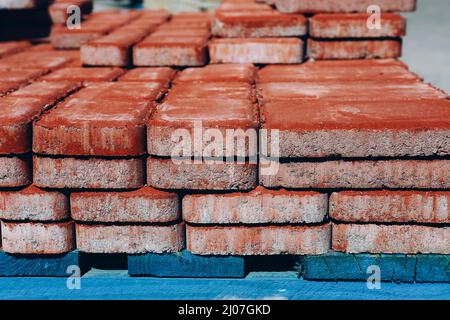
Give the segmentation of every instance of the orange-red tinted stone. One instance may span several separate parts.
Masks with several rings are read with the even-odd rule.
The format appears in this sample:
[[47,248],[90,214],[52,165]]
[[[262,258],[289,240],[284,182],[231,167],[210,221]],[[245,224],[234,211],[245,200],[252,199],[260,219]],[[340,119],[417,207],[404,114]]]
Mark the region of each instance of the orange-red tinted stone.
[[31,164],[29,160],[25,158],[20,157],[4,156],[0,156],[0,187],[16,187],[28,185],[32,182],[32,177]]
[[270,163],[273,167],[279,167],[275,174],[260,175],[260,184],[269,188],[281,187],[290,188],[318,188],[331,189],[335,188],[356,189],[378,189],[382,188],[399,189],[450,189],[450,160],[399,160],[359,161],[340,161],[310,162]]
[[73,219],[77,221],[96,222],[132,222],[163,223],[178,220],[180,216],[179,200],[177,194],[161,191],[149,187],[145,187],[137,190],[121,192],[79,192],[71,193],[71,214]]
[[149,36],[143,41],[133,47],[133,63],[137,66],[201,66],[207,63],[207,38],[202,36],[192,37],[153,37]]
[[186,235],[187,249],[194,254],[205,255],[276,255],[280,254],[303,255],[315,255],[327,253],[330,248],[331,228],[329,224],[315,226],[217,226],[198,226],[186,225]]
[[184,233],[184,224],[181,223],[172,225],[87,225],[76,223],[77,249],[83,252],[94,253],[126,253],[131,254],[154,253],[168,253],[181,251],[184,247],[185,242]]
[[274,10],[268,5],[264,4],[260,4],[248,2],[238,3],[240,2],[224,2],[217,8],[217,12],[267,12],[271,12]]
[[175,83],[208,82],[240,82],[253,83],[257,69],[251,64],[222,64],[218,65],[210,65],[200,68],[188,68],[180,72],[174,81]]
[[136,83],[118,82],[96,84],[82,90],[72,96],[34,124],[33,148],[34,152],[42,154],[67,155],[127,156],[141,155],[146,152],[145,137],[146,123],[152,111],[153,103],[165,90],[163,85],[159,83]]
[[318,38],[377,38],[388,37],[395,38],[404,36],[406,33],[406,19],[398,14],[392,14],[386,13],[382,15],[380,28],[368,28],[367,22],[370,18],[370,15],[364,13],[360,14],[321,14],[313,16],[309,20],[309,33],[311,37]]
[[53,70],[66,65],[74,60],[72,53],[68,53],[64,51],[60,52],[61,51],[29,51],[28,50],[9,56],[0,60],[0,69],[17,69],[19,65],[21,69],[40,69],[46,72]]
[[409,71],[402,62],[389,59],[382,59],[378,60],[328,60],[309,61],[300,65],[269,65],[259,70],[257,78],[257,83],[282,82],[344,82],[389,82],[394,83],[419,81],[420,79],[417,75]]
[[17,91],[9,96],[4,97],[0,99],[0,154],[20,154],[29,152],[31,148],[31,128],[32,122],[46,110],[54,105],[60,99],[73,91],[78,86],[68,83],[62,82],[55,85],[45,86],[45,87],[38,83],[29,86]]
[[0,58],[2,58],[8,55],[14,54],[18,52],[22,51],[28,48],[32,45],[29,41],[8,41],[6,42],[0,42]]
[[254,190],[247,193],[241,192],[237,193],[217,194],[210,194],[186,195],[183,199],[183,219],[189,223],[200,224],[251,224],[274,223],[287,223],[291,224],[300,223],[319,223],[323,221],[327,215],[328,195],[314,192],[292,191],[281,190],[275,191],[259,187]]
[[20,222],[11,222],[1,221],[2,250],[8,253],[17,254],[60,254],[68,252],[75,249],[74,223],[72,221],[57,223]]
[[129,70],[124,76],[120,77],[119,81],[124,82],[158,82],[164,84],[168,84],[174,77],[177,72],[173,69],[166,67],[156,67],[152,68],[136,68]]
[[245,39],[233,38],[228,39],[214,39],[209,42],[209,53],[212,63],[244,63],[267,64],[290,64],[301,63],[303,60],[303,40],[296,38],[249,38]]
[[436,192],[428,191],[389,191],[352,191],[336,192],[331,195],[330,200],[330,217],[338,221],[349,222],[355,222],[388,223],[392,222],[407,223],[421,223],[448,224],[450,221],[450,192],[441,191]]
[[124,73],[123,69],[117,68],[92,68],[72,67],[68,67],[57,70],[41,78],[41,80],[46,81],[66,81],[81,82],[87,84],[94,82],[106,82],[114,80]]
[[145,160],[138,158],[113,159],[99,158],[53,158],[34,156],[33,161],[34,182],[36,186],[50,188],[94,189],[124,189],[139,188],[144,185],[145,173]]
[[316,60],[339,59],[378,59],[397,58],[401,56],[402,46],[401,40],[394,39],[372,40],[332,40],[328,41],[314,40],[310,38],[308,41],[308,57]]
[[36,79],[41,76],[44,72],[40,69],[25,69],[18,68],[14,69],[0,69],[0,74],[1,76],[0,81],[3,82],[12,82],[20,84],[22,86]]
[[294,158],[358,157],[404,157],[427,156],[450,156],[450,101],[444,99],[392,101],[357,101],[341,102],[337,100],[320,100],[282,101],[267,102],[261,108],[263,121],[262,128],[267,130],[270,137],[272,130],[278,130],[279,138],[279,156],[283,158],[289,157]]
[[[153,155],[164,156],[189,157],[195,154],[201,156],[222,158],[228,155],[255,156],[257,146],[258,110],[251,99],[232,99],[225,97],[231,93],[225,93],[224,97],[197,99],[184,98],[174,99],[168,99],[157,107],[148,124],[147,137],[148,153]],[[217,140],[211,141],[213,136],[223,140]],[[227,146],[237,140],[237,148],[234,144]],[[216,83],[218,89],[222,84]],[[181,147],[185,144],[189,149]],[[247,97],[252,93],[246,92]]]
[[240,82],[222,82],[218,83],[214,82],[206,82],[201,85],[197,83],[180,83],[172,87],[170,91],[170,101],[186,99],[227,99],[242,100],[255,101],[255,93],[251,84]]
[[213,21],[212,28],[212,32],[214,36],[225,38],[248,38],[277,37],[304,36],[307,32],[307,19],[302,15],[283,15],[273,11],[253,12],[247,11],[230,12],[226,11],[217,13]]
[[332,233],[332,249],[336,251],[341,251],[351,253],[378,253],[393,254],[397,253],[402,254],[450,254],[450,227],[436,227],[413,225],[387,225],[365,224],[333,224]]
[[444,92],[435,88],[428,84],[414,81],[404,83],[395,81],[391,82],[387,80],[376,82],[372,81],[366,82],[324,82],[320,81],[316,82],[280,82],[262,83],[257,85],[257,92],[259,97],[260,103],[265,103],[271,101],[291,101],[296,104],[298,100],[310,99],[319,100],[337,100],[342,102],[377,101],[402,101],[428,99],[447,99],[448,95]]
[[325,12],[329,13],[366,12],[368,7],[374,5],[379,6],[382,12],[394,12],[398,11],[402,12],[415,11],[416,7],[416,0],[338,0],[340,1],[332,0],[274,0],[276,7],[280,12],[289,13],[295,13],[299,12],[304,13],[318,13]]
[[255,188],[257,184],[257,165],[250,163],[225,162],[212,164],[203,162],[199,164],[195,164],[192,159],[185,162],[175,162],[171,159],[157,158],[147,158],[147,181],[150,186],[163,189],[178,189],[201,190],[249,190]]
[[0,218],[2,219],[16,221],[24,220],[41,221],[53,221],[64,220],[70,217],[69,206],[69,200],[65,195],[59,192],[51,191],[45,191],[32,185],[23,189],[15,191],[0,191]]

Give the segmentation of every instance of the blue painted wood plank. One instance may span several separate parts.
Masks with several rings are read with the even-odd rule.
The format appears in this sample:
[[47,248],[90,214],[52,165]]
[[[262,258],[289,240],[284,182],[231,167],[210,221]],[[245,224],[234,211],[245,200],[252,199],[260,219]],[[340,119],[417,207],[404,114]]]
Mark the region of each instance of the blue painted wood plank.
[[203,256],[195,255],[186,250],[178,253],[162,254],[154,254],[132,255],[128,255],[128,271],[130,276],[136,276],[174,277],[211,278],[241,278],[245,276],[245,267],[244,258],[233,256]]
[[[65,254],[51,255],[38,255],[10,254],[0,251],[0,277],[66,277],[69,275],[68,271],[68,266],[78,266],[81,272],[85,271],[81,263],[80,254],[78,251],[73,251]],[[74,271],[69,270],[71,274]]]
[[314,256],[305,256],[300,258],[301,269],[304,278],[308,280],[332,280],[336,281],[341,280],[366,281],[373,271],[368,267],[373,266],[379,267],[381,280],[391,282],[450,282],[450,255],[415,255],[387,254],[350,254],[334,252],[327,253],[329,254]]

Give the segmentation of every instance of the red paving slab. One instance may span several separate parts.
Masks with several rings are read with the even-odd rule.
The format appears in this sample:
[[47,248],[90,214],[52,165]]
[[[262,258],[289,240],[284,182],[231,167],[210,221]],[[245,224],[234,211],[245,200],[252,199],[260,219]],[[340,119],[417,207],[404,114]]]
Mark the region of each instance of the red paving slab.
[[309,61],[300,65],[269,65],[259,70],[257,78],[257,83],[282,82],[306,82],[310,83],[321,82],[369,82],[391,82],[396,83],[417,81],[421,80],[419,76],[409,71],[402,62],[398,62],[395,60],[340,60],[332,61],[320,60],[318,61]]
[[257,226],[253,227],[249,226],[186,226],[186,237],[187,249],[194,254],[205,255],[277,255],[281,254],[302,255],[310,254],[315,255],[327,253],[330,248],[331,229],[329,224],[317,226]]
[[31,185],[23,189],[15,191],[0,191],[0,218],[5,220],[18,221],[28,220],[35,221],[53,221],[64,220],[70,218],[69,205],[69,200],[67,196],[62,193],[53,191],[46,191],[35,186]]
[[0,81],[3,82],[17,83],[21,85],[25,85],[43,75],[43,70],[39,69],[21,69],[20,67],[13,69],[0,69],[1,78]]
[[222,194],[207,194],[187,195],[183,197],[183,219],[187,222],[195,224],[244,224],[285,223],[289,224],[304,223],[319,223],[324,221],[327,215],[328,199],[327,195],[314,192],[276,190],[271,190],[260,187],[247,193],[242,192]]
[[34,124],[33,148],[34,152],[42,154],[65,155],[127,156],[137,156],[145,153],[146,149],[145,137],[146,123],[154,107],[154,101],[164,93],[165,89],[161,83],[135,83],[120,82],[96,84],[80,91],[65,101]]
[[319,13],[324,12],[328,13],[355,12],[366,12],[368,7],[372,5],[376,5],[379,6],[382,12],[394,12],[398,11],[402,12],[415,11],[416,7],[416,0],[338,0],[340,1],[332,0],[274,0],[276,7],[280,12],[289,13],[295,13],[299,12],[304,13]]
[[[213,98],[197,99],[183,98],[175,99],[170,98],[157,107],[155,112],[148,123],[147,140],[149,154],[161,156],[192,156],[196,151],[193,147],[196,143],[205,141],[201,150],[206,155],[207,145],[211,138],[204,137],[203,134],[208,134],[208,129],[216,129],[210,134],[220,134],[223,141],[223,146],[218,146],[217,152],[211,152],[211,156],[215,156],[221,158],[226,155],[236,155],[244,153],[248,155],[255,155],[257,145],[249,146],[250,142],[245,140],[246,133],[250,137],[257,134],[257,129],[259,124],[257,107],[250,99]],[[244,139],[240,149],[234,148],[227,148],[227,129],[235,130],[228,133],[237,135],[229,135],[229,143],[242,136],[236,130],[242,130]],[[188,146],[193,146],[186,155],[180,147],[180,134],[188,133],[191,141],[186,141]],[[207,132],[195,135],[194,131],[196,125]],[[216,88],[220,88],[220,83]],[[222,155],[219,154],[223,150]]]
[[73,221],[57,223],[20,222],[11,222],[1,221],[2,249],[5,253],[19,254],[60,254],[75,250],[74,225]]
[[185,162],[177,162],[172,159],[158,158],[147,158],[147,182],[149,186],[162,189],[212,190],[251,190],[257,186],[257,164],[247,163],[226,162],[213,164],[204,162],[197,164],[189,160]]
[[268,188],[275,188],[280,187],[291,188],[336,189],[378,189],[382,188],[395,189],[450,189],[450,161],[446,160],[382,160],[374,161],[370,160],[346,161],[341,160],[337,161],[309,162],[268,163],[279,170],[266,175],[260,174],[260,184]]
[[83,252],[94,253],[125,253],[132,254],[155,253],[165,253],[181,251],[184,247],[184,223],[172,225],[86,225],[77,223],[76,227],[77,249]]
[[94,82],[105,82],[112,81],[116,79],[124,73],[125,71],[119,68],[93,68],[71,67],[62,68],[40,78],[40,80],[45,81],[56,81],[54,82],[66,81],[79,82],[84,84],[88,84]]
[[179,199],[177,194],[158,190],[149,187],[145,187],[137,190],[122,192],[79,192],[71,193],[70,197],[71,201],[71,215],[73,219],[77,221],[96,222],[128,222],[163,223],[178,220],[180,217]]
[[5,56],[11,55],[24,50],[32,46],[31,42],[25,40],[23,41],[12,41],[0,42],[0,58],[7,57]]
[[401,56],[402,46],[402,41],[397,39],[369,40],[340,40],[326,41],[314,40],[310,38],[308,41],[308,54],[309,58],[318,60],[327,59],[379,59],[398,58]]
[[450,192],[443,191],[439,192],[425,191],[345,191],[333,193],[330,198],[330,217],[335,220],[344,222],[385,223],[394,222],[405,223],[421,223],[448,224],[450,221]]
[[280,14],[274,11],[260,12],[247,11],[227,12],[218,12],[215,16],[212,26],[212,32],[214,36],[225,38],[251,38],[276,37],[303,36],[307,34],[307,19],[302,15],[286,15]]
[[256,97],[252,85],[244,82],[221,82],[217,83],[213,82],[205,82],[200,86],[196,83],[180,83],[174,86],[169,92],[171,101],[178,99],[184,99],[188,98],[193,99],[229,99],[242,100],[255,101]]
[[32,174],[31,165],[30,161],[26,158],[9,156],[0,156],[0,187],[19,187],[29,185],[32,181]]
[[181,37],[155,37],[149,36],[141,42],[133,47],[133,63],[137,66],[201,66],[207,64],[207,38],[203,36]]
[[406,19],[398,14],[392,14],[386,13],[382,15],[380,28],[368,28],[367,22],[371,16],[363,12],[362,14],[320,14],[312,16],[309,20],[309,35],[314,38],[375,38],[390,37],[394,38],[406,36]]
[[171,80],[175,77],[176,70],[168,67],[155,67],[153,68],[135,68],[128,71],[124,75],[120,77],[118,81],[123,82],[144,82],[142,83],[151,82],[156,82],[161,83],[167,86]]
[[251,64],[222,64],[220,65],[210,65],[200,68],[188,68],[178,73],[178,74],[174,82],[177,83],[204,82],[240,82],[253,83],[257,69]]
[[22,52],[0,59],[0,69],[15,69],[19,66],[23,69],[41,69],[47,72],[58,68],[66,65],[73,61],[74,57],[72,52],[60,51],[50,51],[52,52],[44,51],[39,52],[33,51],[27,51],[27,50]]
[[260,103],[265,103],[271,101],[288,101],[310,99],[320,100],[318,99],[336,100],[348,102],[371,101],[402,101],[428,99],[447,99],[448,95],[442,91],[435,88],[428,84],[414,81],[409,83],[401,83],[379,81],[378,83],[372,82],[327,83],[325,82],[310,83],[300,82],[276,82],[257,84],[257,91]]
[[139,188],[144,185],[145,175],[145,160],[138,158],[113,159],[101,158],[74,158],[70,157],[60,158],[54,158],[35,156],[33,158],[33,176],[35,185],[43,188],[96,189],[128,189]]
[[250,3],[252,2],[236,3],[229,2],[227,3],[222,3],[216,10],[216,12],[248,12],[252,12],[256,11],[260,12],[271,12],[273,11],[272,7],[266,4]]
[[211,63],[243,63],[266,64],[290,64],[301,63],[303,60],[303,40],[296,38],[249,38],[245,39],[232,38],[228,39],[214,39],[209,42],[209,52]]
[[46,110],[50,108],[61,99],[77,88],[77,86],[70,83],[58,83],[58,85],[53,87],[44,86],[47,91],[42,92],[42,86],[32,84],[31,87],[40,87],[39,93],[34,95],[31,89],[27,87],[0,99],[0,154],[20,154],[29,152],[31,149],[31,128],[32,122]]
[[373,101],[327,101],[320,100],[282,101],[268,102],[261,107],[262,119],[262,128],[267,129],[269,133],[273,130],[279,130],[279,139],[280,157],[307,158],[348,157],[404,157],[427,156],[448,156],[450,152],[450,101],[445,99],[423,100],[403,100],[391,101],[387,100]]
[[336,251],[341,251],[351,253],[383,253],[388,254],[392,253],[409,254],[450,254],[450,227],[436,227],[413,225],[387,225],[365,224],[333,224],[332,233],[332,249]]

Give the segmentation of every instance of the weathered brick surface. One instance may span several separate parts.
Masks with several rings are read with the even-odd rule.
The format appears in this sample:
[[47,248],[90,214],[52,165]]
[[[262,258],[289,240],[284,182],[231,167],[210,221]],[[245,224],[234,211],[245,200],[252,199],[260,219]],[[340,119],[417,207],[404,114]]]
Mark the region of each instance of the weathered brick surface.
[[18,221],[22,220],[43,221],[55,221],[67,219],[70,215],[69,208],[69,200],[65,195],[59,192],[51,191],[45,191],[32,185],[17,191],[0,191],[0,219]]
[[224,12],[272,12],[273,10],[271,7],[266,4],[260,4],[252,2],[243,2],[239,1],[237,2],[224,2],[218,7],[216,11],[221,13]]
[[313,99],[336,100],[348,102],[355,101],[402,101],[415,100],[438,99],[447,99],[448,95],[444,92],[435,88],[428,84],[415,81],[405,83],[385,82],[381,81],[377,83],[371,82],[351,83],[330,83],[318,81],[314,83],[296,82],[282,82],[262,83],[257,86],[259,98],[260,102],[290,100],[294,103],[295,100],[303,100],[307,98]]
[[379,83],[388,81],[394,83],[419,81],[420,79],[417,75],[409,71],[403,63],[392,59],[380,59],[378,60],[325,60],[309,61],[303,64],[297,65],[269,65],[259,70],[257,78],[257,83],[284,82],[336,82],[340,83],[357,82],[374,82]]
[[179,219],[180,215],[179,200],[177,194],[160,191],[149,187],[145,187],[134,191],[118,192],[79,192],[71,193],[71,215],[73,219],[77,221],[96,222],[137,222],[160,223],[173,221]]
[[156,67],[152,68],[135,68],[130,70],[118,80],[121,82],[158,82],[167,85],[174,77],[177,72],[173,69],[166,67]]
[[303,40],[295,38],[267,38],[241,39],[236,38],[232,39],[214,39],[209,42],[209,52],[212,63],[246,63],[269,64],[288,64],[301,63],[303,60]]
[[216,83],[204,83],[200,85],[197,83],[181,83],[174,86],[170,91],[170,97],[171,101],[179,99],[185,101],[186,104],[192,104],[184,99],[205,99],[212,98],[208,101],[213,101],[212,99],[241,100],[256,101],[256,95],[251,84],[240,82],[226,82]]
[[81,82],[87,84],[94,82],[106,82],[111,81],[117,78],[125,72],[119,68],[93,68],[71,67],[60,69],[42,77],[41,80],[46,81],[56,81],[54,82],[66,81]]
[[184,223],[172,225],[86,225],[77,223],[76,227],[77,249],[83,252],[96,253],[126,253],[130,254],[147,253],[156,253],[177,252],[183,249],[185,241],[184,236]]
[[450,101],[442,99],[431,100],[355,102],[326,101],[322,100],[278,101],[265,103],[261,108],[263,121],[262,128],[268,130],[269,134],[274,130],[279,130],[279,139],[280,157],[314,158],[337,157],[397,157],[420,156],[445,156],[450,154]]
[[165,36],[161,37],[153,37],[151,36],[146,38],[141,42],[133,47],[133,57],[134,65],[139,66],[201,66],[207,63],[207,38],[203,36],[181,37],[169,37]]
[[186,226],[186,235],[187,249],[194,254],[205,255],[273,255],[284,254],[303,255],[307,254],[312,255],[322,254],[328,252],[330,245],[331,228],[329,224],[318,226],[257,226],[253,227],[245,226]]
[[316,38],[375,38],[390,37],[395,38],[404,36],[406,33],[406,19],[398,14],[392,14],[386,13],[382,15],[381,28],[368,28],[367,23],[370,16],[364,13],[360,14],[321,14],[313,16],[309,20],[309,36]]
[[351,222],[378,222],[382,223],[395,222],[408,223],[412,222],[441,224],[450,222],[450,192],[412,191],[347,191],[333,193],[330,198],[330,217],[338,221]]
[[179,189],[202,190],[250,190],[257,186],[257,164],[229,162],[214,164],[205,163],[195,164],[190,160],[186,163],[174,163],[172,159],[152,158],[147,158],[147,181],[150,186],[163,189]]
[[145,160],[140,158],[120,159],[92,158],[85,159],[68,157],[66,158],[51,158],[38,156],[34,156],[33,163],[34,181],[36,185],[40,187],[57,188],[73,188],[102,189],[119,189],[138,188],[143,186],[145,177]]
[[415,11],[416,7],[416,0],[401,0],[397,1],[387,0],[341,0],[337,1],[333,0],[275,0],[276,7],[280,12],[289,13],[294,13],[298,12],[307,13],[314,13],[327,12],[331,13],[348,12],[366,12],[368,7],[372,5],[378,5],[383,12],[404,11]]
[[443,189],[450,188],[450,161],[446,160],[382,160],[378,161],[345,161],[303,162],[280,163],[278,172],[272,175],[260,175],[260,184],[266,187],[307,188],[350,188],[355,189],[386,188],[413,189]]
[[189,223],[208,224],[236,224],[240,223],[247,224],[272,223],[321,223],[325,218],[327,213],[328,195],[314,192],[293,191],[279,190],[280,191],[269,190],[262,187],[259,187],[252,191],[247,193],[242,193],[195,195],[188,195],[183,198],[183,219]]
[[0,99],[0,110],[2,110],[0,117],[0,154],[20,154],[29,152],[31,149],[31,125],[33,120],[42,114],[46,109],[51,107],[59,100],[77,88],[77,85],[62,82],[55,85],[46,86],[36,83],[17,91],[9,96]]
[[214,36],[225,38],[248,38],[277,37],[304,36],[307,32],[307,19],[302,15],[283,15],[276,12],[269,11],[265,12],[253,12],[249,11],[231,12],[226,11],[217,13],[213,21],[212,28],[212,32]]
[[47,72],[64,66],[68,64],[74,60],[73,52],[57,51],[38,51],[40,52],[24,50],[25,51],[6,57],[0,60],[0,69],[17,69],[17,65],[24,69],[39,69],[43,70]]
[[42,154],[65,155],[130,156],[145,154],[145,137],[146,123],[153,109],[153,101],[159,98],[166,89],[161,83],[132,83],[120,82],[118,83],[104,83],[93,85],[76,93],[34,124],[33,147],[34,152]]
[[0,156],[0,187],[16,187],[28,185],[32,180],[32,174],[30,162],[28,159],[20,157],[6,156]]
[[216,65],[212,64],[201,68],[188,68],[180,72],[174,81],[177,84],[181,83],[216,82],[238,82],[253,83],[257,69],[251,64],[224,64]]
[[18,52],[22,51],[28,48],[32,45],[29,41],[23,40],[25,41],[13,41],[1,42],[0,45],[0,58],[2,58],[8,55],[14,54]]
[[2,250],[8,253],[21,254],[59,254],[69,252],[75,248],[74,229],[74,225],[73,221],[57,223],[18,222],[20,223],[1,221]]
[[397,58],[401,56],[402,48],[402,44],[401,40],[394,39],[372,40],[334,40],[328,41],[314,40],[310,38],[308,41],[308,57],[316,60],[329,59],[378,59]]
[[[238,86],[243,90],[233,92],[238,95],[246,91],[239,100],[232,96],[232,92],[225,92],[223,97],[198,99],[192,98],[169,98],[162,104],[158,106],[149,123],[147,133],[148,153],[152,155],[164,156],[189,157],[201,153],[202,156],[213,156],[219,158],[229,155],[256,156],[257,146],[256,139],[258,124],[258,111],[251,99],[252,93],[250,87],[243,84]],[[211,143],[211,137],[206,136],[210,133],[219,134],[223,141],[222,145]],[[219,92],[228,85],[212,84],[209,91],[215,89]],[[181,148],[180,139],[191,148]],[[200,131],[196,127],[196,123],[201,126]],[[206,90],[200,95],[205,95]]]
[[39,69],[23,69],[17,68],[15,69],[0,69],[1,76],[0,82],[5,83],[17,84],[17,88],[21,87],[36,79],[42,75],[43,71]]
[[332,233],[332,249],[336,251],[342,251],[350,253],[396,253],[415,254],[419,253],[446,254],[450,254],[450,227],[434,227],[414,225],[386,225],[364,224],[333,224]]

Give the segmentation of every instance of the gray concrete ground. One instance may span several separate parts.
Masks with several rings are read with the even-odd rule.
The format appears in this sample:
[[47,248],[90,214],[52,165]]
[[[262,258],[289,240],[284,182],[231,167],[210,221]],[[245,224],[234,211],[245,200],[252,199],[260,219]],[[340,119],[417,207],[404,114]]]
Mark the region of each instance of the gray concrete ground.
[[409,65],[411,70],[424,77],[425,81],[429,82],[450,94],[450,0],[418,0],[418,8],[417,12],[405,14],[408,19],[408,29],[403,48],[403,60]]

